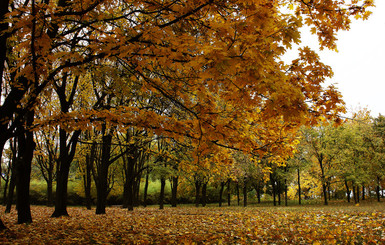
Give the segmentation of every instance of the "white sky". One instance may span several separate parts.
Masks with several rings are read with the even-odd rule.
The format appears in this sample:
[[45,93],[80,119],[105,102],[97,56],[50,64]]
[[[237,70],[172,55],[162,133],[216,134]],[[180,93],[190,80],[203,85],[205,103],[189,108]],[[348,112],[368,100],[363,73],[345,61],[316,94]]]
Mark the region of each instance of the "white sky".
[[[348,111],[355,110],[365,107],[370,110],[372,116],[377,117],[379,113],[385,116],[385,78],[384,74],[385,68],[385,0],[376,0],[375,3],[377,7],[370,10],[374,13],[365,21],[360,20],[358,21],[354,20],[349,31],[340,32],[338,35],[338,53],[328,50],[318,51],[322,62],[332,67],[335,76],[331,80],[342,94]],[[317,38],[303,32],[302,41],[302,45],[306,45],[310,47],[314,50],[318,50]]]

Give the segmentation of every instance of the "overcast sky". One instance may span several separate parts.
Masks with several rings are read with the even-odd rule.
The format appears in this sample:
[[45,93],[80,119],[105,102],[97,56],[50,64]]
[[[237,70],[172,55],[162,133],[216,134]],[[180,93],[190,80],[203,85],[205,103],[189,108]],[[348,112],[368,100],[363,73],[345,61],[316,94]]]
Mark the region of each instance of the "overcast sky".
[[[371,111],[372,116],[377,117],[379,113],[385,116],[385,18],[385,0],[376,0],[375,3],[377,7],[372,10],[373,14],[365,21],[358,21],[354,20],[349,31],[340,32],[338,35],[338,53],[326,50],[318,52],[321,58],[322,62],[332,67],[334,72],[334,76],[331,82],[336,84],[337,88],[342,94],[348,110],[366,107]],[[302,44],[309,46],[314,50],[318,50],[317,38],[304,33],[302,37]]]

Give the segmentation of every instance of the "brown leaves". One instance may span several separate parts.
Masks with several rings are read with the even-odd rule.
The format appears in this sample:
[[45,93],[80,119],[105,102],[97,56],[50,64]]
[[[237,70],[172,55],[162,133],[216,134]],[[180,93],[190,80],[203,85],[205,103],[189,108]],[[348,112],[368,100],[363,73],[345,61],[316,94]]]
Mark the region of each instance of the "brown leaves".
[[364,207],[335,208],[288,208],[284,209],[255,207],[251,208],[232,207],[228,208],[193,208],[189,207],[175,208],[168,208],[161,211],[154,208],[139,208],[132,212],[118,208],[107,208],[107,215],[94,215],[93,211],[89,211],[82,208],[69,208],[70,217],[48,218],[53,209],[42,207],[33,207],[34,224],[26,225],[14,225],[15,212],[2,217],[5,223],[10,229],[0,233],[0,243],[5,244],[41,244],[44,240],[46,244],[204,244],[248,244],[252,243],[285,244],[351,244],[355,243],[370,244],[385,242],[385,236],[383,229],[385,222],[385,215],[383,211],[374,211]]

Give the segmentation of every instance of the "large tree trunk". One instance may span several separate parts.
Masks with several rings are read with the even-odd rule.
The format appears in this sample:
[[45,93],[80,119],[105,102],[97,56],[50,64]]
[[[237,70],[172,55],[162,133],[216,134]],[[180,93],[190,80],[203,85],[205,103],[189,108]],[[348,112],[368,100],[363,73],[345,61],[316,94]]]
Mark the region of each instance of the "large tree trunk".
[[160,182],[161,180],[161,186],[159,198],[159,209],[164,209],[164,203],[165,189],[165,185],[166,181],[164,177],[161,177]]
[[195,180],[195,206],[198,207],[200,202],[200,196],[201,182],[197,180],[196,182]]
[[173,176],[172,179],[172,192],[171,203],[172,207],[177,207],[177,198],[178,182],[178,178],[179,180],[178,176]]
[[[30,207],[30,198],[29,194],[30,184],[30,178],[33,154],[35,147],[35,143],[33,137],[33,132],[28,131],[24,128],[20,128],[20,130],[18,133],[18,158],[16,162],[16,181],[17,197],[18,219],[18,224],[31,223],[32,219]],[[26,116],[27,126],[31,126],[34,119],[34,111],[29,111]]]
[[57,172],[57,178],[55,200],[55,209],[51,217],[68,216],[67,207],[67,199],[68,181],[70,166],[75,154],[78,138],[81,132],[79,130],[74,132],[71,137],[67,145],[67,141],[68,135],[64,129],[60,128],[59,131],[59,143],[60,153],[58,161]]
[[52,207],[53,205],[53,175],[52,173],[48,173],[47,190],[47,205],[48,207]]
[[220,190],[219,195],[219,207],[223,206],[222,205],[222,203],[224,188],[226,183],[225,182],[221,182]]
[[205,182],[204,184],[203,182],[202,189],[202,194],[201,201],[202,207],[205,207],[207,202],[207,182]]
[[99,165],[97,170],[98,176],[98,180],[96,186],[97,190],[96,214],[105,214],[105,210],[107,202],[108,184],[108,172],[110,164],[111,149],[112,135],[110,134],[106,134],[108,135],[103,135],[102,140],[102,153],[100,165]]

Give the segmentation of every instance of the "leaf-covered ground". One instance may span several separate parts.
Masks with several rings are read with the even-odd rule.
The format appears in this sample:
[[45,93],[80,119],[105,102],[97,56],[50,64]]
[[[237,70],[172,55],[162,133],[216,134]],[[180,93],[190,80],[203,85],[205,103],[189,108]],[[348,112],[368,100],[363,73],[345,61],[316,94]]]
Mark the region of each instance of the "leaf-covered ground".
[[336,207],[332,208],[314,207],[271,208],[257,207],[244,208],[238,207],[217,207],[195,208],[191,207],[169,208],[162,210],[155,208],[139,208],[131,212],[117,207],[107,208],[107,215],[95,215],[94,210],[90,211],[83,208],[68,208],[71,217],[49,218],[54,209],[51,208],[33,206],[32,210],[34,223],[27,225],[16,225],[16,211],[4,215],[4,208],[0,207],[1,217],[9,230],[0,232],[0,244],[253,244],[385,244],[385,214],[383,206],[370,207]]

